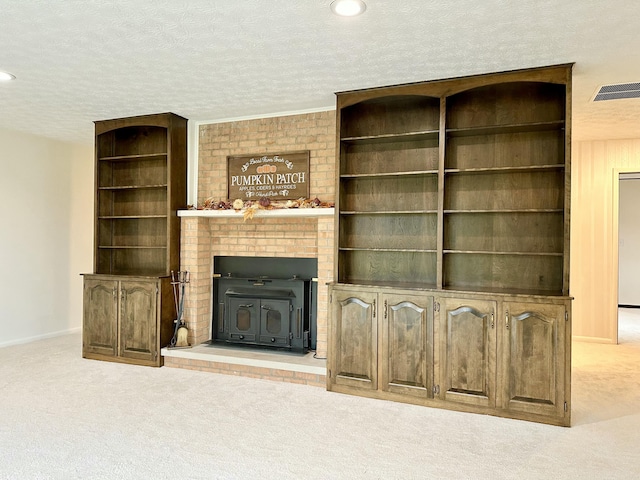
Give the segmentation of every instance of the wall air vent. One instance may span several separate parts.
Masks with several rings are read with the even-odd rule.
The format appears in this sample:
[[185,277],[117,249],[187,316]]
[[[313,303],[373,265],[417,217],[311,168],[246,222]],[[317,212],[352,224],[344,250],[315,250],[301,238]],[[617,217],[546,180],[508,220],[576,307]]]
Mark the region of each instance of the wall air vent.
[[593,101],[600,101],[620,99],[640,98],[640,82],[634,82],[636,83],[631,83],[608,85],[601,86],[593,98]]

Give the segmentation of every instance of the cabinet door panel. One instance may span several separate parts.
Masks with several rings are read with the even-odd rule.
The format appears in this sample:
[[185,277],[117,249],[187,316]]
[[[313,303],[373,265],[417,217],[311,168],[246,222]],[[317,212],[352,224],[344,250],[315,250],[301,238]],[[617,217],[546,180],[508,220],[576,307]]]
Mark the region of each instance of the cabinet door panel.
[[112,356],[116,356],[117,332],[117,281],[85,278],[84,282],[83,317],[83,352]]
[[333,364],[331,368],[331,382],[341,385],[373,390],[377,390],[377,361],[378,353],[377,344],[376,293],[353,291],[334,291],[332,304],[333,324],[334,331],[333,340]]
[[447,299],[442,299],[439,334],[440,344],[440,396],[445,400],[484,406],[495,406],[496,342],[495,319],[496,303],[491,301]]
[[381,379],[381,388],[386,391],[403,394],[422,397],[432,397],[433,345],[433,298],[424,296],[388,295],[382,295],[383,307],[382,336]]
[[505,324],[503,328],[503,407],[514,410],[545,415],[562,416],[564,411],[565,317],[565,305],[534,304],[510,302],[505,302]]
[[120,356],[134,359],[155,360],[157,356],[157,282],[122,281],[121,287],[120,332],[119,352]]

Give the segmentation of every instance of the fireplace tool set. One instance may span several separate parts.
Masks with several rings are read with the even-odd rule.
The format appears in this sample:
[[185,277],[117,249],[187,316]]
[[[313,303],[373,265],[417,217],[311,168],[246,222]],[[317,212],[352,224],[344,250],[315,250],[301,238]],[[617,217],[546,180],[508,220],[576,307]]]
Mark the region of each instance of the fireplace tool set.
[[174,299],[177,316],[175,322],[175,327],[173,336],[169,344],[168,348],[188,348],[189,346],[187,339],[188,329],[183,319],[184,308],[185,290],[186,284],[189,283],[189,271],[171,271],[171,284],[173,288]]

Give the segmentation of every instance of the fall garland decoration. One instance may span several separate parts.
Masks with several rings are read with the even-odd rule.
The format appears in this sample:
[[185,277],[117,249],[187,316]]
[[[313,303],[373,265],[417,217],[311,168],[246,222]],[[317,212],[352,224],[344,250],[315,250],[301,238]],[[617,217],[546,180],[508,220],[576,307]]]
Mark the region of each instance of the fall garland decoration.
[[273,201],[266,197],[262,197],[258,200],[248,200],[236,199],[232,201],[215,200],[212,196],[204,201],[201,205],[195,206],[191,205],[187,208],[198,210],[234,210],[237,212],[242,212],[244,220],[250,219],[254,218],[254,214],[258,210],[292,209],[293,208],[330,208],[335,206],[332,202],[322,202],[317,198],[309,199],[301,197],[295,200],[277,201]]

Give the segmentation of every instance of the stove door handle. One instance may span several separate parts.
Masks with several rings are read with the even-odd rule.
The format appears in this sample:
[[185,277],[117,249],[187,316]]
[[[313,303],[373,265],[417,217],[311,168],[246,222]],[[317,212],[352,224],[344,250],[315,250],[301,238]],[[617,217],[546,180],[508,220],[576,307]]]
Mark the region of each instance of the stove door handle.
[[261,308],[269,311],[273,310],[270,306],[264,305],[262,305]]
[[252,308],[253,306],[253,304],[240,304],[239,307],[244,308]]

